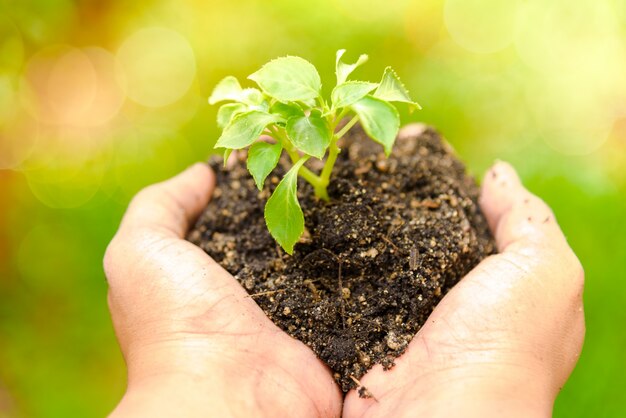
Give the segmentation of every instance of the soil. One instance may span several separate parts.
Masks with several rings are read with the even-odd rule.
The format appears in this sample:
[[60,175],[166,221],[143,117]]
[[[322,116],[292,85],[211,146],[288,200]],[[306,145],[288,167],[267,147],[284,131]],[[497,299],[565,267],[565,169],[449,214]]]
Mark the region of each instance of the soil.
[[477,202],[479,191],[474,179],[465,173],[465,168],[435,130],[428,129],[418,136],[399,138],[390,157],[386,158],[380,146],[369,139],[357,125],[344,139],[329,188],[330,202],[319,201],[314,197],[312,187],[300,179],[299,198],[305,215],[306,231],[291,257],[280,249],[267,231],[263,215],[264,204],[286,168],[284,160],[266,183],[266,188],[259,193],[245,166],[245,155],[230,169],[224,169],[221,160],[212,160],[211,164],[217,174],[218,186],[210,203],[189,235],[189,240],[198,245],[232,274],[253,297],[269,318],[290,335],[304,342],[332,369],[335,378],[344,392],[357,386],[355,382],[373,365],[379,363],[385,368],[392,367],[397,356],[401,355],[436,305],[449,290],[484,257],[494,252],[495,244]]

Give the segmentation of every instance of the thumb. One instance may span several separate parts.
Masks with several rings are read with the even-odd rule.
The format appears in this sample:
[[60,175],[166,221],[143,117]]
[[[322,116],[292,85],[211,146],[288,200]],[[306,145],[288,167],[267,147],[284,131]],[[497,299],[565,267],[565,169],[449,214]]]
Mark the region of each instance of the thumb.
[[[570,373],[579,355],[584,335],[584,320],[582,312],[582,297],[583,274],[579,261],[569,247],[548,206],[524,188],[512,167],[505,163],[497,163],[487,174],[483,183],[480,205],[495,236],[500,253],[486,258],[446,294],[391,370],[383,373],[378,365],[360,381],[373,393],[401,399],[397,402],[424,401],[435,396],[439,388],[445,388],[445,392],[455,398],[455,391],[461,394],[489,382],[489,388],[504,398],[516,397],[523,392],[515,390],[531,380],[536,400],[543,402],[546,393],[555,393]],[[362,403],[368,407],[374,406],[374,400]],[[550,408],[550,399],[540,407]]]
[[[146,270],[154,269],[161,271],[160,276],[166,271],[177,277],[184,277],[181,273],[187,269],[195,269],[199,265],[212,265],[216,264],[201,249],[181,239],[186,233],[192,223],[206,206],[215,187],[215,177],[212,171],[206,164],[197,163],[176,176],[166,181],[146,187],[132,199],[115,236],[108,246],[104,258],[104,269],[109,285],[114,288],[137,287],[137,282],[133,277],[137,276],[141,282],[145,276],[150,276],[157,273],[145,274]],[[140,262],[149,258],[150,262]]]
[[[461,361],[481,363],[487,358],[496,359],[514,364],[513,358],[522,359],[518,363],[548,377],[552,390],[561,386],[571,371],[580,352],[584,335],[584,318],[582,312],[582,294],[584,275],[581,264],[569,246],[550,209],[542,200],[524,188],[510,164],[499,162],[487,174],[483,182],[480,204],[495,237],[499,253],[484,260],[453,288],[436,308],[418,336],[452,350]],[[458,357],[459,347],[465,353]],[[537,385],[543,379],[537,378]]]
[[481,208],[495,237],[500,253],[515,252],[520,252],[522,248],[532,247],[546,251],[551,250],[562,252],[570,250],[566,240],[551,210],[542,200],[525,189],[512,166],[504,162],[498,162],[489,171],[484,178],[480,201]]

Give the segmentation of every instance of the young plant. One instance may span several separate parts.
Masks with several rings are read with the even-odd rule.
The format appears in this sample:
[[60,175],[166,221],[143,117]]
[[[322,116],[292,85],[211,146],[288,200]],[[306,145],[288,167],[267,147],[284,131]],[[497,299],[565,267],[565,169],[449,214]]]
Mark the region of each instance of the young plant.
[[[209,99],[210,105],[225,101],[231,102],[220,106],[217,115],[217,124],[223,131],[215,145],[217,149],[224,149],[224,162],[233,150],[248,148],[247,167],[260,191],[267,177],[277,165],[283,150],[288,154],[292,164],[266,203],[264,215],[269,232],[287,253],[292,254],[294,246],[304,231],[304,216],[297,197],[297,181],[298,175],[312,185],[316,196],[324,201],[329,199],[327,189],[335,162],[340,151],[337,141],[359,121],[368,136],[383,146],[385,154],[389,156],[400,126],[399,113],[390,102],[405,102],[413,109],[420,106],[409,97],[408,92],[394,71],[387,66],[379,83],[347,80],[352,72],[367,61],[368,55],[361,55],[355,63],[348,64],[341,60],[346,50],[339,50],[336,55],[336,83],[328,102],[321,94],[322,82],[314,65],[299,57],[287,56],[270,61],[247,78],[257,83],[260,88],[242,88],[236,77],[228,76],[218,83]],[[311,157],[325,161],[321,172],[315,173],[304,165]],[[273,143],[258,139],[262,134],[273,138]],[[340,122],[349,116],[350,120],[339,129]]]

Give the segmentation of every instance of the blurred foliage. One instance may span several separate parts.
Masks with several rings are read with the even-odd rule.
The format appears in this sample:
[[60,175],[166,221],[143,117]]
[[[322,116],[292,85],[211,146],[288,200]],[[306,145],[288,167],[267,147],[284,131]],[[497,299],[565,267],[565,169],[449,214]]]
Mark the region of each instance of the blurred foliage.
[[424,121],[439,127],[475,174],[480,175],[496,157],[510,161],[518,168],[526,184],[551,205],[586,270],[587,341],[577,369],[557,400],[555,416],[619,416],[624,404],[626,335],[618,329],[626,323],[624,267],[626,224],[626,24],[626,3],[622,0],[393,0],[319,0],[314,2],[243,0],[229,2],[213,0],[0,0],[0,416],[94,416],[108,413],[124,392],[125,372],[107,312],[106,285],[101,266],[102,255],[131,196],[147,184],[167,178],[194,161],[207,158],[216,137],[215,110],[205,103],[212,87],[223,75],[234,74],[243,79],[272,57],[289,54],[304,56],[320,68],[322,79],[333,79],[334,51],[346,47],[352,58],[367,52],[371,58],[358,77],[375,81],[386,64],[395,68],[425,110],[402,119]]

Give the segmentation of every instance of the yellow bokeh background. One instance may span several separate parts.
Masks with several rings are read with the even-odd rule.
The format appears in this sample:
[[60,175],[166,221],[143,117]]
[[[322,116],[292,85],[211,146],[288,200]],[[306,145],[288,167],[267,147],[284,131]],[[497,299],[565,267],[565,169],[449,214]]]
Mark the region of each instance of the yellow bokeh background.
[[272,57],[290,54],[302,56],[318,66],[327,94],[332,86],[335,50],[346,47],[350,59],[367,52],[371,60],[354,76],[376,82],[387,64],[393,66],[424,109],[411,115],[403,111],[403,122],[421,121],[437,126],[477,177],[497,158],[512,161],[531,190],[543,197],[554,209],[567,237],[586,268],[587,341],[580,362],[556,403],[555,416],[618,416],[624,407],[626,335],[621,330],[626,322],[624,262],[626,255],[626,3],[622,0],[394,0],[319,0],[311,3],[288,0],[134,0],[0,0],[0,416],[98,416],[110,411],[125,389],[124,367],[106,309],[106,285],[101,266],[102,255],[130,198],[143,186],[167,178],[197,160],[206,160],[219,133],[215,123],[216,110],[206,100],[216,82],[229,73],[243,79]]

